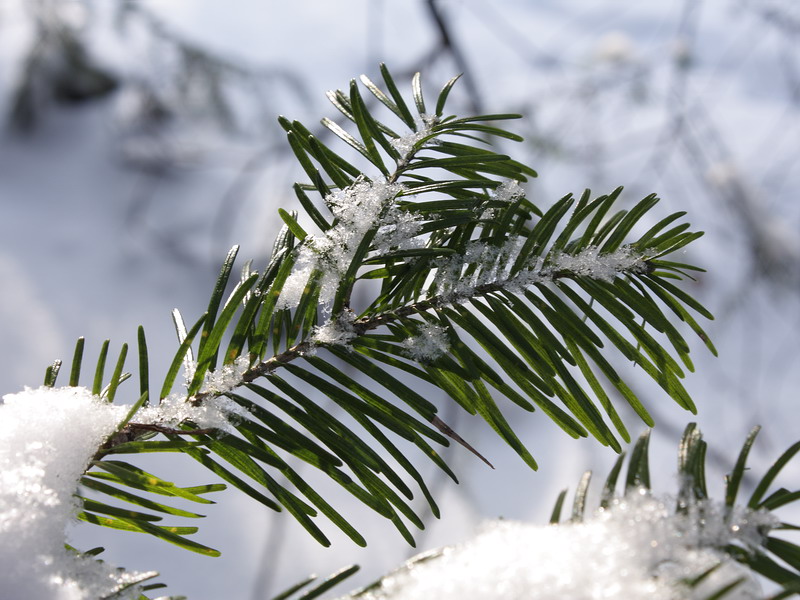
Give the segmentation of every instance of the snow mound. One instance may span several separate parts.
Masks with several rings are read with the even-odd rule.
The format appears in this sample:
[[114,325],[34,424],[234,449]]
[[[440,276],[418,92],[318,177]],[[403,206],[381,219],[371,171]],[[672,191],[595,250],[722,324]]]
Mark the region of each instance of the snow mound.
[[[488,524],[478,536],[469,542],[443,550],[441,556],[430,556],[409,564],[383,580],[379,588],[358,596],[359,600],[416,600],[427,597],[442,600],[619,600],[633,598],[646,598],[654,600],[688,600],[705,598],[741,577],[741,582],[725,600],[748,600],[762,597],[759,584],[747,567],[733,560],[720,549],[730,543],[750,550],[761,541],[763,533],[778,523],[770,513],[738,510],[729,515],[724,508],[707,501],[693,503],[684,511],[676,513],[675,502],[656,498],[643,491],[617,499],[606,509],[601,509],[584,522],[545,526],[536,526],[515,522],[499,521]],[[696,579],[713,568],[697,587],[691,589],[685,581]]]
[[42,387],[4,396],[0,409],[0,565],[0,587],[2,597],[32,600],[91,600],[107,596],[149,575],[122,571],[90,558],[82,558],[65,547],[65,527],[74,518],[78,507],[74,494],[79,479],[99,447],[125,416],[128,408],[109,404],[81,387],[48,388]]
[[[125,571],[89,557],[82,557],[66,547],[66,527],[75,517],[80,507],[75,495],[80,479],[98,450],[128,414],[129,406],[111,404],[82,387],[39,388],[4,396],[0,408],[0,566],[0,598],[34,600],[92,600],[112,595],[119,600],[140,597],[136,584],[157,574]],[[231,400],[223,397],[210,398],[198,407],[177,396],[171,396],[160,405],[139,410],[135,420],[139,423],[175,425],[187,419],[202,427],[226,428],[239,409]],[[220,393],[239,382],[246,363],[242,360],[210,374],[205,385],[209,392]]]

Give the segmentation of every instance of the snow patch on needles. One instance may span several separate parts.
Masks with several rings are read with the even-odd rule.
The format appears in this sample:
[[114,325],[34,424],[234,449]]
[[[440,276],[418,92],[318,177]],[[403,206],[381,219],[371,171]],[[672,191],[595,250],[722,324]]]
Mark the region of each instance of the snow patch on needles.
[[419,325],[417,335],[407,338],[402,344],[406,351],[406,354],[412,359],[425,362],[435,360],[446,353],[450,347],[450,342],[448,337],[446,328],[432,323],[426,322]]
[[396,206],[392,205],[387,210],[373,240],[373,245],[378,254],[384,254],[394,250],[404,250],[423,247],[424,241],[418,237],[422,222],[421,217],[414,213],[403,210]]
[[[321,235],[307,237],[300,251],[295,268],[285,282],[276,309],[293,308],[298,305],[310,276],[316,270],[321,273],[321,291],[319,301],[322,305],[333,301],[340,282],[350,265],[360,243],[368,231],[378,223],[385,229],[384,235],[390,231],[401,231],[403,236],[408,236],[408,222],[400,218],[402,211],[394,207],[389,208],[389,203],[404,189],[397,183],[358,181],[352,185],[329,195],[325,200],[336,219],[336,224]],[[388,234],[385,245],[398,244],[398,239]]]
[[[427,115],[423,114],[417,124],[417,131],[409,133],[405,135],[390,141],[391,146],[396,149],[401,156],[403,160],[407,160],[409,156],[413,153],[417,144],[426,138],[432,135],[432,127],[437,124],[438,118],[434,115]],[[438,140],[431,139],[425,143],[432,144],[438,143]]]
[[[518,180],[506,180],[496,188],[491,196],[491,200],[497,203],[509,204],[519,198],[524,196],[525,193]],[[496,207],[486,208],[481,217],[483,219],[492,219],[496,217],[501,210]]]
[[201,393],[219,394],[224,394],[233,390],[237,387],[242,384],[244,375],[250,367],[249,355],[241,355],[235,359],[233,363],[225,365],[220,369],[208,373],[201,389]]
[[316,344],[337,345],[346,345],[357,336],[354,326],[356,317],[354,312],[350,310],[344,310],[342,313],[334,318],[329,319],[322,325],[314,328],[311,337],[311,342]]
[[[676,513],[674,500],[660,500],[641,490],[614,501],[608,509],[601,509],[585,522],[546,526],[538,526],[506,521],[489,524],[475,539],[461,545],[445,549],[442,555],[400,569],[385,579],[379,588],[358,598],[362,600],[417,600],[421,598],[436,598],[440,600],[595,600],[626,600],[630,598],[646,598],[656,600],[700,600],[742,577],[743,581],[725,598],[729,600],[750,600],[762,597],[760,586],[749,569],[728,556],[722,549],[730,543],[752,551],[768,530],[779,523],[770,513],[739,509],[729,516],[723,506],[707,501],[692,503],[685,513]],[[698,577],[719,565],[693,590],[685,582]]]
[[[82,558],[66,550],[65,526],[74,519],[78,508],[74,496],[78,481],[95,453],[127,413],[128,407],[111,405],[81,387],[46,388],[42,387],[4,396],[0,409],[0,565],[0,589],[4,598],[24,598],[28,600],[92,600],[110,595],[153,574],[124,572],[91,558]],[[136,598],[139,594],[132,592],[120,598]]]
[[435,262],[437,270],[434,280],[438,295],[451,296],[455,300],[459,297],[467,298],[473,295],[476,287],[487,284],[508,280],[510,268],[516,255],[524,242],[522,238],[515,236],[508,239],[503,245],[499,246],[476,240],[467,244],[462,254],[440,259]]
[[[239,416],[243,416],[248,412],[234,401],[224,395],[242,385],[244,375],[250,367],[249,355],[241,355],[235,359],[233,363],[225,365],[219,369],[207,373],[199,394],[204,395],[202,402],[193,405],[183,394],[173,394],[165,398],[156,406],[149,406],[139,410],[135,417],[136,422],[174,427],[185,421],[190,421],[202,429],[217,429],[233,433],[232,424]],[[191,381],[197,365],[191,361],[186,367],[187,381]]]

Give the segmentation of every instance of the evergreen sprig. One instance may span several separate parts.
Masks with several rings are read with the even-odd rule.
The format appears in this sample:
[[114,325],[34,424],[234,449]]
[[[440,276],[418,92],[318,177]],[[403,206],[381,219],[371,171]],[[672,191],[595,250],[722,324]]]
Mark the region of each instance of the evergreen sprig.
[[[352,126],[349,130],[328,118],[321,123],[365,166],[357,166],[296,121],[279,119],[307,180],[293,186],[306,217],[280,209],[283,226],[266,267],[256,273],[248,262],[235,282],[236,247],[227,255],[205,313],[189,328],[177,310],[174,314],[180,345],[157,396],[150,384],[145,332],[138,333],[139,396],[126,420],[98,453],[83,480],[81,519],[107,527],[147,533],[196,552],[214,556],[218,552],[187,538],[197,528],[159,525],[161,514],[188,519],[201,516],[151,500],[152,494],[210,504],[204,495],[225,486],[179,487],[118,458],[145,452],[180,452],[200,462],[214,474],[273,510],[286,509],[320,544],[330,544],[314,517],[323,514],[358,545],[366,545],[363,535],[301,476],[297,461],[319,469],[365,505],[390,520],[410,544],[415,544],[408,524],[424,527],[412,503],[412,479],[437,517],[440,511],[404,446],[409,443],[455,480],[455,475],[435,450],[453,439],[484,458],[443,421],[425,389],[439,389],[468,413],[480,415],[534,470],[537,464],[502,412],[502,398],[529,412],[539,409],[574,438],[590,436],[617,451],[631,438],[611,396],[625,400],[648,426],[654,424],[650,414],[612,364],[614,351],[651,377],[684,409],[696,410],[680,379],[693,368],[688,343],[671,319],[678,318],[714,352],[714,347],[692,314],[713,318],[694,298],[671,282],[701,269],[668,258],[700,236],[675,212],[634,237],[658,199],[652,194],[628,210],[617,208],[622,189],[594,198],[588,190],[577,199],[568,195],[544,210],[534,204],[519,185],[536,172],[493,148],[496,140],[521,141],[520,137],[493,124],[519,116],[504,114],[461,118],[445,114],[446,101],[457,77],[447,82],[429,112],[419,75],[412,80],[411,102],[407,102],[387,69],[381,65],[382,88],[364,76],[361,81],[378,106],[373,107],[354,80],[347,91],[329,92],[330,100]],[[200,408],[224,396],[241,409],[231,416],[228,432],[200,427],[189,418],[171,426],[136,421],[140,410],[176,398]],[[95,371],[93,391],[112,402],[123,380],[128,346],[123,346],[110,379],[104,387],[108,343],[104,343]],[[83,351],[80,341],[72,365],[69,385],[78,384]],[[182,364],[186,374],[186,389],[173,393]],[[46,385],[55,385],[59,363],[47,369]],[[399,123],[390,127],[377,117],[379,109]]]

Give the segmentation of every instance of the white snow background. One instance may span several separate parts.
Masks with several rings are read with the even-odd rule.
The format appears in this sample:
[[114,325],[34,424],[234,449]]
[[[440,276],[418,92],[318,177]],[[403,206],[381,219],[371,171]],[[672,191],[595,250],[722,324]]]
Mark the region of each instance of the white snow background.
[[[663,198],[660,214],[685,209],[694,228],[707,231],[685,258],[709,269],[695,284],[685,284],[718,318],[708,329],[721,357],[709,358],[699,342],[693,347],[698,373],[689,376],[688,388],[699,406],[698,420],[711,447],[709,481],[721,482],[748,430],[757,422],[765,426],[751,460],[756,474],[800,435],[797,419],[800,216],[795,190],[800,189],[797,32],[800,15],[792,2],[723,0],[647,3],[570,1],[548,2],[453,0],[444,3],[486,112],[523,112],[528,118],[512,125],[529,141],[515,148],[541,175],[527,186],[531,198],[542,206],[590,186],[598,195],[624,184],[628,203],[655,191]],[[147,330],[154,381],[163,375],[176,344],[169,313],[177,305],[189,320],[202,312],[226,248],[241,242],[243,258],[264,257],[278,228],[277,207],[295,208],[290,184],[303,175],[275,146],[278,129],[232,138],[202,124],[181,123],[165,137],[144,139],[128,134],[125,89],[108,98],[81,106],[52,108],[29,137],[4,131],[0,139],[0,396],[40,385],[45,367],[55,358],[70,359],[75,338],[86,336],[88,358],[110,337],[113,350],[134,341],[139,323]],[[394,71],[415,68],[436,38],[422,1],[195,2],[165,1],[148,3],[172,30],[216,51],[254,65],[281,65],[302,80],[311,100],[304,105],[295,92],[277,92],[268,98],[269,109],[311,124],[333,112],[323,94],[385,61]],[[274,515],[231,490],[209,512],[196,539],[223,551],[221,559],[203,558],[154,540],[80,525],[71,531],[71,542],[80,549],[104,544],[106,561],[136,571],[159,570],[170,592],[198,600],[269,597],[313,572],[324,575],[355,561],[364,569],[348,588],[370,581],[413,554],[391,526],[340,496],[337,504],[367,536],[370,546],[361,551],[329,527],[334,548],[321,549],[286,514]],[[616,456],[592,443],[569,440],[538,414],[514,421],[542,468],[533,474],[489,431],[443,402],[443,417],[498,467],[494,472],[458,448],[447,453],[463,484],[434,484],[444,517],[419,536],[418,551],[471,538],[483,520],[501,517],[542,525],[562,487],[574,488],[584,468],[604,477]],[[651,447],[655,485],[674,492],[675,452],[681,429],[691,418],[645,382],[636,381],[658,423]],[[6,109],[30,33],[19,0],[0,2],[0,84]],[[93,48],[114,69],[130,73],[147,70],[156,57],[98,25]],[[181,485],[208,483],[213,479],[184,460],[166,473]],[[423,72],[431,93],[461,68],[448,58]],[[165,171],[134,169],[122,159],[143,156]],[[467,111],[463,84],[453,92],[454,110]],[[335,493],[335,486],[323,483],[320,491]],[[640,430],[634,418],[626,418],[633,432]]]

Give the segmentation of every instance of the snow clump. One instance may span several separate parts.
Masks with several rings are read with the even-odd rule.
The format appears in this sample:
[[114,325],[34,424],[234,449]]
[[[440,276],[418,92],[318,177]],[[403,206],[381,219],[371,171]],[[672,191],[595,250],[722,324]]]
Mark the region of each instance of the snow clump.
[[144,407],[137,412],[135,418],[136,423],[159,425],[165,427],[175,427],[186,421],[191,421],[198,429],[216,429],[230,433],[234,432],[232,425],[236,420],[238,416],[246,414],[246,410],[232,400],[224,396],[207,396],[199,404],[194,404],[188,401],[185,395],[173,394],[163,399],[157,406]]
[[[81,387],[40,388],[4,396],[0,409],[0,565],[0,587],[2,597],[32,600],[93,600],[110,595],[154,574],[125,572],[91,558],[83,558],[65,548],[65,528],[75,517],[78,507],[74,494],[80,478],[98,449],[126,415],[129,407],[112,405]],[[120,598],[139,597],[132,589],[130,595]]]
[[316,344],[339,345],[346,345],[357,336],[354,326],[355,322],[355,313],[350,310],[344,310],[342,313],[334,318],[329,319],[322,325],[314,328],[311,337],[311,341]]
[[[411,132],[405,135],[390,141],[391,146],[401,155],[402,160],[406,160],[414,151],[416,144],[428,137],[432,134],[432,127],[438,122],[438,118],[434,115],[430,115],[422,114],[420,120],[417,124],[417,131]],[[425,143],[432,144],[438,143],[438,140],[431,139]]]
[[250,366],[249,356],[245,355],[241,355],[235,359],[232,363],[225,365],[220,369],[208,372],[200,392],[212,394],[224,394],[231,391],[242,384],[244,374],[246,373]]
[[493,199],[500,202],[510,202],[520,197],[524,196],[524,191],[518,180],[506,180],[499,185],[495,190],[492,196]]
[[[443,600],[623,600],[646,597],[651,600],[697,600],[705,598],[742,577],[742,582],[725,596],[726,600],[752,600],[763,597],[760,586],[749,569],[731,558],[721,549],[730,543],[752,551],[768,530],[779,523],[770,513],[738,510],[729,516],[723,507],[708,501],[696,502],[680,513],[674,510],[675,502],[656,498],[641,490],[615,500],[607,509],[601,509],[585,522],[543,526],[504,521],[490,523],[474,540],[443,550],[441,556],[409,563],[386,578],[377,589],[358,596],[359,600],[416,600],[424,598]],[[712,570],[696,588],[690,588],[685,581],[695,579]]]
[[408,356],[412,359],[425,362],[435,360],[446,353],[450,347],[450,342],[448,337],[446,328],[432,323],[426,322],[421,324],[420,323],[417,335],[407,338],[402,344]]
[[[82,557],[66,548],[66,526],[75,519],[79,506],[75,494],[80,479],[98,450],[126,418],[131,407],[111,404],[83,387],[40,388],[4,395],[0,408],[0,566],[0,597],[30,600],[93,600],[113,595],[121,600],[140,597],[137,583],[155,576],[154,572],[140,573],[124,571],[90,557]],[[201,428],[229,429],[231,419],[245,410],[224,396],[208,397],[199,406],[188,402],[186,396],[172,395],[158,405],[141,408],[135,415],[136,423],[176,426],[187,419]],[[235,362],[209,374],[202,389],[209,394],[223,394],[239,384],[249,365],[248,357],[240,357]]]

